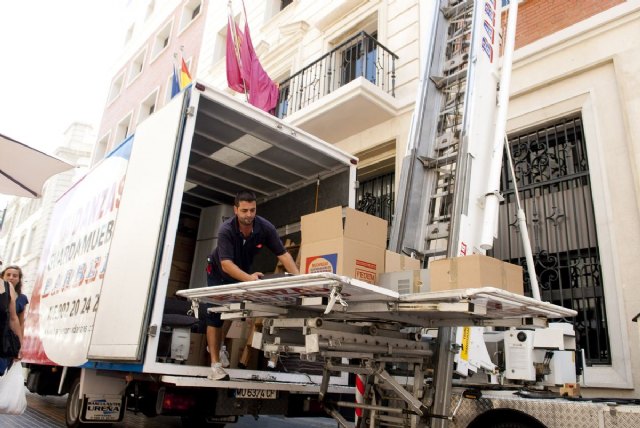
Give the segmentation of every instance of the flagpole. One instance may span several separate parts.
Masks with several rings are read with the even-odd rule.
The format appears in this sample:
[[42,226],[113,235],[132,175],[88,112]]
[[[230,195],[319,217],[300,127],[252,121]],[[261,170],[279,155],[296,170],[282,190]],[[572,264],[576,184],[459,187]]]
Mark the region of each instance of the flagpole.
[[[228,2],[228,24],[231,30],[232,40],[234,48],[234,52],[236,57],[237,62],[241,68],[242,67],[242,63],[239,50],[239,44],[238,37],[236,31],[236,27],[234,19],[233,20],[232,1],[230,0]],[[245,95],[246,100],[248,103],[248,95],[246,82],[244,78],[240,72],[243,83],[243,87]],[[246,18],[246,12],[245,14],[245,20]]]

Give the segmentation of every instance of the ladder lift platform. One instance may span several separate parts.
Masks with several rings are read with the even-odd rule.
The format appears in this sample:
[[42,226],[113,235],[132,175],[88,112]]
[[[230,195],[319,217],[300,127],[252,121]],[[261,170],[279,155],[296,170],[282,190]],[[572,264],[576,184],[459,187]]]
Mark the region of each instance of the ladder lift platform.
[[[314,273],[178,291],[178,295],[192,300],[195,308],[200,302],[213,304],[209,311],[220,312],[222,319],[262,318],[263,331],[254,333],[251,345],[263,351],[267,358],[278,358],[281,354],[296,355],[302,360],[322,362],[321,382],[304,385],[281,383],[276,373],[270,382],[232,377],[231,381],[221,382],[192,378],[188,382],[215,383],[217,387],[264,389],[315,392],[324,403],[325,410],[344,427],[359,427],[372,418],[381,422],[382,426],[423,427],[428,418],[452,419],[452,415],[439,415],[431,411],[434,393],[432,377],[437,358],[436,340],[424,333],[445,326],[492,326],[537,328],[546,327],[549,319],[575,316],[575,311],[492,287],[462,289],[405,295],[349,277],[328,273]],[[364,389],[358,402],[344,401],[331,402],[327,397],[333,392],[344,392],[345,386],[337,386],[331,380],[334,373],[352,374],[361,380]],[[355,424],[346,420],[339,411],[340,407],[357,409],[361,414]]]
[[260,317],[267,318],[286,318],[315,317],[327,321],[371,322],[394,325],[398,328],[414,327],[427,328],[442,326],[496,326],[513,327],[522,326],[545,327],[547,319],[570,317],[577,315],[573,310],[492,287],[461,289],[403,295],[391,290],[348,277],[329,273],[289,275],[283,277],[210,287],[181,290],[177,294],[190,300],[216,305],[211,310],[222,313],[222,319],[231,319]]

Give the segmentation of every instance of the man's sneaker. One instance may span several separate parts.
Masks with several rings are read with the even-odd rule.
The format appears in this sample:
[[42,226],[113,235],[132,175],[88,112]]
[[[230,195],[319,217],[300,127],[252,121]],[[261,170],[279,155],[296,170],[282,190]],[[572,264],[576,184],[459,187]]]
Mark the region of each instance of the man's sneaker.
[[212,364],[211,369],[212,367],[212,372],[208,377],[212,380],[228,380],[229,376],[227,372],[223,369],[221,363],[214,363],[216,364]]

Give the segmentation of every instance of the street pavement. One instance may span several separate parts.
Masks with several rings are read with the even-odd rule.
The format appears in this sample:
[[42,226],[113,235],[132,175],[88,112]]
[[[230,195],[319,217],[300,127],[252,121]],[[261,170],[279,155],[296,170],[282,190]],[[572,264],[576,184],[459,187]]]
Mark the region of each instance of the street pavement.
[[[49,396],[41,396],[27,392],[28,407],[24,414],[19,416],[0,415],[0,428],[34,428],[65,427],[64,416],[65,411],[66,395],[61,397]],[[225,428],[250,428],[254,427],[267,428],[336,428],[338,423],[328,418],[287,418],[276,416],[260,416],[257,420],[251,416],[241,417],[236,424],[227,424]],[[158,416],[153,418],[148,418],[141,414],[137,414],[127,411],[122,422],[110,425],[114,428],[136,427],[149,428],[183,428],[179,417]]]

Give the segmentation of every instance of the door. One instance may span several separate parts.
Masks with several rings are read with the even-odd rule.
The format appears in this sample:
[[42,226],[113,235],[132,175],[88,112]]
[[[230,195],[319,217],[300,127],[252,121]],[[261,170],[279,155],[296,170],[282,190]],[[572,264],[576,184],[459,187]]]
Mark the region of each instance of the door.
[[144,347],[153,294],[159,271],[167,213],[169,208],[183,127],[182,121],[185,99],[190,93],[183,92],[162,109],[152,115],[138,126],[134,135],[132,149],[115,225],[101,292],[99,305],[88,352],[88,359],[95,360],[133,362],[141,360]]

